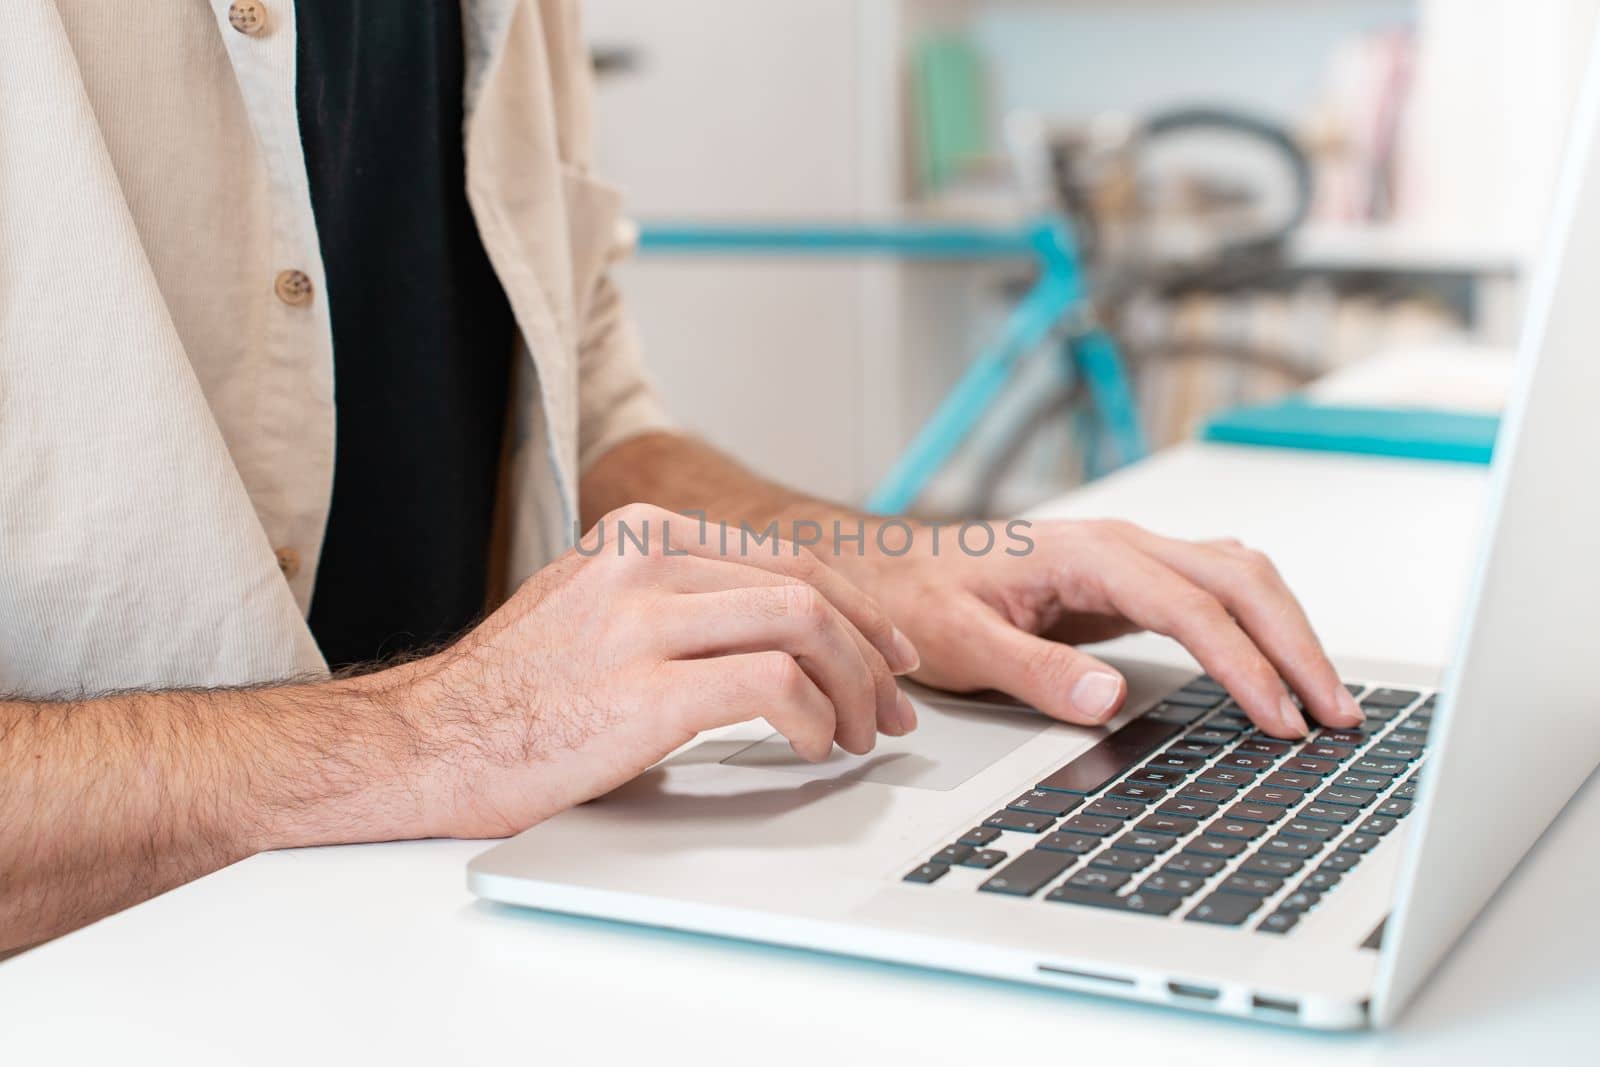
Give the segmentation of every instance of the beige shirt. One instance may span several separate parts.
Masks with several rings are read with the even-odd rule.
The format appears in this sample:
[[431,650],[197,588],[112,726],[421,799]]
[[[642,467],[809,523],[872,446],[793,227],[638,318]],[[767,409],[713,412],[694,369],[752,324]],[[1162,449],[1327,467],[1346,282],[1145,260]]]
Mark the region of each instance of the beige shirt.
[[[296,113],[294,0],[5,0],[0,6],[0,694],[35,696],[126,687],[249,684],[324,669],[306,622],[332,489],[335,408],[330,320]],[[508,494],[507,592],[571,543],[580,471],[618,441],[667,423],[641,372],[630,327],[606,271],[621,232],[618,196],[589,176],[589,73],[573,0],[465,0],[467,193],[485,248],[510,301],[522,340],[514,374]]]

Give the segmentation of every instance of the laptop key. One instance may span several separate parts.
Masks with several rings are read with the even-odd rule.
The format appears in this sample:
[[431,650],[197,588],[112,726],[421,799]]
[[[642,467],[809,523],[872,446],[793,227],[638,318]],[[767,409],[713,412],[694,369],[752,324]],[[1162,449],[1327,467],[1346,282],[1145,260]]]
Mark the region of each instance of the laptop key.
[[1337,762],[1342,762],[1349,759],[1354,753],[1353,747],[1322,742],[1316,742],[1303,745],[1299,754],[1306,757],[1330,760]]
[[1075,856],[1059,852],[1034,849],[1020,855],[979,887],[983,891],[1019,896],[1031,896],[1077,861]]
[[1208,708],[1172,703],[1162,703],[1144,713],[1140,720],[1158,722],[1176,726],[1184,726],[1194,723],[1206,714]]
[[1303,866],[1305,861],[1298,857],[1267,855],[1258,855],[1248,858],[1239,869],[1239,873],[1244,874],[1276,878],[1286,878],[1296,873]]
[[949,865],[955,865],[961,863],[974,854],[974,849],[969,846],[958,844],[947,846],[931,857],[929,862],[934,862]]
[[1319,776],[1278,771],[1268,776],[1262,781],[1264,786],[1308,791],[1321,785],[1323,779]]
[[1036,847],[1047,850],[1078,854],[1090,852],[1101,845],[1102,838],[1087,834],[1059,831],[1047,835],[1040,840]]
[[1275,934],[1283,934],[1289,932],[1298,922],[1299,914],[1295,912],[1281,909],[1270,914],[1263,919],[1256,928],[1260,932]]
[[1148,755],[1182,732],[1182,725],[1151,718],[1147,715],[1133,720],[1100,741],[1039,783],[1037,788],[1084,795],[1095,793],[1133,767]]
[[1206,674],[1202,674],[1185,685],[1183,689],[1189,691],[1214,693],[1224,697],[1228,695],[1226,688],[1210,676]]
[[1001,836],[1000,830],[991,827],[979,826],[969,830],[958,839],[959,843],[974,847],[980,847],[988,844]]
[[1234,734],[1230,732],[1203,727],[1189,732],[1185,737],[1185,741],[1198,742],[1216,745],[1226,745],[1231,743],[1236,739]]
[[1429,734],[1419,731],[1401,729],[1395,731],[1386,738],[1391,742],[1413,747],[1425,747],[1429,739]]
[[1301,884],[1303,888],[1309,889],[1323,894],[1338,884],[1342,877],[1342,873],[1334,870],[1325,870],[1320,868],[1306,877]]
[[1176,843],[1176,837],[1165,834],[1140,831],[1136,829],[1128,832],[1112,842],[1112,848],[1148,853],[1159,854],[1170,850]]
[[1408,781],[1395,790],[1390,796],[1393,798],[1409,800],[1414,800],[1419,784],[1413,781]]
[[1320,901],[1321,893],[1315,890],[1299,888],[1290,893],[1279,902],[1279,909],[1299,912],[1310,910]]
[[1329,855],[1321,864],[1317,870],[1345,872],[1350,870],[1357,866],[1362,858],[1360,853],[1341,849]]
[[1063,816],[1083,803],[1083,798],[1069,794],[1035,789],[1016,798],[1007,805],[1008,809],[1015,811],[1032,812],[1057,817]]
[[1224,817],[1233,820],[1243,820],[1261,823],[1272,823],[1282,818],[1287,813],[1284,806],[1269,804],[1262,804],[1246,801],[1232,806],[1224,813]]
[[1359,832],[1351,835],[1339,844],[1340,851],[1349,851],[1363,854],[1372,850],[1382,839],[1376,835]]
[[1140,891],[1148,893],[1161,893],[1178,897],[1185,897],[1197,891],[1203,886],[1205,878],[1164,869],[1147,877],[1140,885]]
[[1346,746],[1358,747],[1366,743],[1369,739],[1369,734],[1356,730],[1328,730],[1324,729],[1318,735],[1318,741]]
[[1222,703],[1226,698],[1226,694],[1212,691],[1185,688],[1176,691],[1163,698],[1162,704],[1194,707],[1209,711]]
[[1156,857],[1146,852],[1136,852],[1113,848],[1109,848],[1090,859],[1091,868],[1109,869],[1118,871],[1135,872],[1143,870],[1154,863]]
[[1099,836],[1108,836],[1122,829],[1122,821],[1098,816],[1076,815],[1062,824],[1061,829],[1068,831]]
[[1312,803],[1303,807],[1296,813],[1298,818],[1319,822],[1325,822],[1343,825],[1354,819],[1360,812],[1356,809],[1334,804]]
[[1406,761],[1377,759],[1368,757],[1356,761],[1352,766],[1352,770],[1358,773],[1377,775],[1397,776],[1405,772],[1407,765]]
[[1305,793],[1299,790],[1265,785],[1254,789],[1245,795],[1244,800],[1249,803],[1259,805],[1274,805],[1285,809],[1303,800]]
[[1165,814],[1158,812],[1142,820],[1135,825],[1135,829],[1142,832],[1176,836],[1185,836],[1195,830],[1198,825],[1196,820],[1185,817]]
[[1370,805],[1377,799],[1377,793],[1370,790],[1345,788],[1335,785],[1323,790],[1317,794],[1316,800],[1361,809]]
[[1232,800],[1237,793],[1237,789],[1226,786],[1206,784],[1195,780],[1177,791],[1177,797],[1184,800],[1199,801],[1215,804],[1220,804]]
[[1078,872],[1068,879],[1063,888],[1068,887],[1109,894],[1124,886],[1132,877],[1131,873],[1105,869],[1090,868]]
[[1181,904],[1181,898],[1167,895],[1137,892],[1121,897],[1108,893],[1073,888],[1070,883],[1051,892],[1045,899],[1053,902],[1070,903],[1128,912],[1167,915]]
[[1260,854],[1264,856],[1280,856],[1297,858],[1303,860],[1315,855],[1321,848],[1321,839],[1286,837],[1281,835],[1265,842],[1260,848]]
[[1204,729],[1211,731],[1226,733],[1235,738],[1253,733],[1253,727],[1247,719],[1243,720],[1227,717],[1215,716],[1204,724]]
[[1282,765],[1283,770],[1292,773],[1326,776],[1338,770],[1338,764],[1331,761],[1304,757],[1295,757],[1285,761]]
[[1174,771],[1147,765],[1130,774],[1129,778],[1138,781],[1145,781],[1166,787],[1175,785],[1183,781],[1186,776]]
[[1260,822],[1223,818],[1205,827],[1204,835],[1250,841],[1260,837],[1267,832],[1268,826]]
[[1121,820],[1125,820],[1141,813],[1144,809],[1144,805],[1136,802],[1107,798],[1102,798],[1085,809],[1085,815]]
[[1204,760],[1196,757],[1175,753],[1169,750],[1153,758],[1149,765],[1153,767],[1177,771],[1186,775],[1192,773],[1204,765]]
[[1275,760],[1271,757],[1244,752],[1235,751],[1219,760],[1219,766],[1257,773],[1271,766]]
[[1385,789],[1391,784],[1392,778],[1387,776],[1367,774],[1352,771],[1341,775],[1334,781],[1334,785],[1343,788],[1367,790],[1375,792]]
[[1376,809],[1379,815],[1395,818],[1400,818],[1410,813],[1414,803],[1407,799],[1389,799],[1382,804]]
[[1404,707],[1409,705],[1421,696],[1421,692],[1404,689],[1392,688],[1382,688],[1373,690],[1361,700],[1362,707],[1379,706]]
[[1242,893],[1259,897],[1271,896],[1283,887],[1282,878],[1239,873],[1232,876],[1222,882],[1218,888],[1218,892]]
[[982,869],[989,869],[996,866],[1007,858],[1007,853],[999,850],[983,849],[974,852],[966,859],[961,862],[960,866]]
[[1201,772],[1195,780],[1200,784],[1222,786],[1235,789],[1246,786],[1256,778],[1257,771],[1231,767],[1213,766]]
[[1386,743],[1374,746],[1367,754],[1371,757],[1381,759],[1411,762],[1420,758],[1423,753],[1422,747]]
[[1290,836],[1312,838],[1321,842],[1337,835],[1340,831],[1339,826],[1321,822],[1297,818],[1281,826],[1281,833]]
[[1215,743],[1196,741],[1190,738],[1185,738],[1172,745],[1167,751],[1172,754],[1179,754],[1205,758],[1215,755],[1223,747]]
[[1247,843],[1242,839],[1205,835],[1191,840],[1185,845],[1183,851],[1196,853],[1202,855],[1229,858],[1236,857],[1244,851]]
[[935,882],[949,872],[949,866],[942,863],[930,863],[922,864],[904,876],[902,880],[909,883],[924,884]]
[[1114,798],[1135,801],[1141,803],[1151,803],[1159,800],[1168,792],[1165,788],[1153,783],[1125,780],[1111,787],[1108,795]]
[[1160,814],[1185,818],[1200,819],[1206,818],[1214,814],[1218,809],[1218,805],[1204,801],[1184,799],[1180,797],[1168,800],[1156,810]]
[[1235,926],[1240,924],[1261,905],[1261,898],[1245,894],[1216,892],[1199,903],[1185,916],[1186,920],[1220,925]]
[[1291,745],[1286,742],[1268,739],[1264,738],[1252,738],[1241,742],[1235,750],[1237,752],[1279,757],[1285,755],[1290,751]]
[[1055,822],[1054,818],[1043,814],[1008,811],[1001,811],[993,814],[983,822],[986,827],[1035,834],[1043,832]]
[[1226,858],[1188,853],[1183,853],[1170,859],[1162,868],[1164,872],[1190,874],[1205,878],[1215,874],[1227,864]]

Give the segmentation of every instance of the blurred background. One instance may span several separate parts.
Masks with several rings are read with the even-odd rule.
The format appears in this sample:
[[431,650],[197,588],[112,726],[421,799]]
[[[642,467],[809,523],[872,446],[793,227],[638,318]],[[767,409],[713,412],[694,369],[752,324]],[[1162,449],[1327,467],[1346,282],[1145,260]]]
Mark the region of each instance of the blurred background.
[[869,500],[940,403],[1048,269],[1020,237],[1042,222],[1069,225],[1082,294],[1029,352],[1006,361],[994,390],[969,410],[972,429],[912,494],[916,511],[953,515],[1021,509],[1130,460],[1066,341],[1094,327],[1111,339],[1143,441],[1152,449],[1192,437],[1219,411],[1275,398],[1352,367],[1378,363],[1417,405],[1492,412],[1497,406],[1597,6],[1592,0],[586,0],[587,24],[599,77],[597,171],[623,190],[644,242],[619,273],[644,337],[647,363],[679,419],[760,471],[807,491],[858,502]]

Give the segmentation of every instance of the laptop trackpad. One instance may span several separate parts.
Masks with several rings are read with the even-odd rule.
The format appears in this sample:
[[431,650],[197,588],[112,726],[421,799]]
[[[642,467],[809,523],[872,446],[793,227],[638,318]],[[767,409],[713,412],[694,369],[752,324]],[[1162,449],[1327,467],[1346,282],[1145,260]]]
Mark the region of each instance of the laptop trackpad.
[[880,737],[874,751],[865,756],[853,756],[836,747],[826,760],[813,764],[797,758],[782,735],[775,733],[722,760],[724,764],[773,770],[802,775],[813,780],[844,778],[943,791],[957,787],[1050,726],[1052,721],[1039,713],[1008,707],[959,707],[912,697],[920,720],[918,729],[905,738]]

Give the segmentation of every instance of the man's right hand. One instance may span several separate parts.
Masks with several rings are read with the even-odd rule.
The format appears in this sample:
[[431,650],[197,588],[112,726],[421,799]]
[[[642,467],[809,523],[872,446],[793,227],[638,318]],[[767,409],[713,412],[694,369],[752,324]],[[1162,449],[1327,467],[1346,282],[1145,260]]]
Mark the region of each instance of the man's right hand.
[[[835,744],[857,755],[871,750],[878,732],[899,736],[915,728],[915,713],[893,678],[917,667],[917,652],[866,594],[803,547],[767,541],[745,547],[735,530],[724,547],[714,525],[703,545],[699,523],[657,508],[635,504],[611,514],[570,552],[531,577],[503,607],[454,646],[436,656],[390,671],[419,731],[424,763],[414,794],[422,800],[423,832],[434,836],[496,836],[514,832],[626,782],[704,730],[763,717],[807,760],[822,760]],[[620,524],[646,540],[646,547],[618,536]]]

